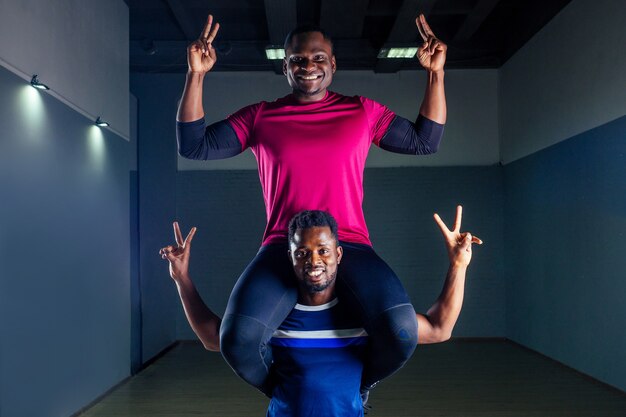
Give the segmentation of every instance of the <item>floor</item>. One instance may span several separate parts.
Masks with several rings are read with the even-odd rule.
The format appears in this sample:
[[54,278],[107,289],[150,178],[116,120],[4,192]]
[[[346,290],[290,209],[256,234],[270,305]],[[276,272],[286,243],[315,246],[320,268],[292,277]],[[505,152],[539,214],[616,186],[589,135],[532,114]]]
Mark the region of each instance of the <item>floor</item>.
[[[626,417],[626,393],[597,382],[540,355],[503,340],[455,340],[439,345],[419,346],[412,360],[398,373],[375,389],[370,396],[371,410],[367,417],[436,416],[491,417],[541,417],[576,416],[593,417]],[[205,351],[199,343],[183,342],[80,415],[86,417],[170,416],[183,417],[264,416],[268,400],[238,379],[218,354]]]

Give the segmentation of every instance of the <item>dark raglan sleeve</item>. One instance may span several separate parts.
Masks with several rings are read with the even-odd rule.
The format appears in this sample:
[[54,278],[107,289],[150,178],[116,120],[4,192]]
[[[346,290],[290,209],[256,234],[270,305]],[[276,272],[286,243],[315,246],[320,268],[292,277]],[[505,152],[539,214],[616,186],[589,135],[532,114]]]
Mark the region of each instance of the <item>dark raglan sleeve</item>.
[[226,119],[207,126],[203,118],[196,121],[190,122],[177,122],[177,131],[178,153],[185,158],[199,160],[207,160],[224,159],[237,155],[243,151],[242,146],[234,130],[231,125]]
[[257,103],[243,108],[231,115],[226,119],[206,126],[204,118],[190,122],[177,122],[177,131],[178,151],[180,155],[188,159],[205,160],[223,159],[235,156],[243,152],[249,146],[255,119],[261,103]]
[[371,127],[373,143],[385,150],[397,153],[419,155],[425,155],[437,152],[443,134],[444,126],[425,117],[420,114],[414,123],[407,119],[397,115],[385,106],[373,100],[362,97],[361,99]]
[[420,114],[415,123],[407,119],[396,115],[379,143],[380,148],[397,153],[419,155],[425,155],[432,154],[437,152],[443,135],[444,125],[435,122],[425,117]]

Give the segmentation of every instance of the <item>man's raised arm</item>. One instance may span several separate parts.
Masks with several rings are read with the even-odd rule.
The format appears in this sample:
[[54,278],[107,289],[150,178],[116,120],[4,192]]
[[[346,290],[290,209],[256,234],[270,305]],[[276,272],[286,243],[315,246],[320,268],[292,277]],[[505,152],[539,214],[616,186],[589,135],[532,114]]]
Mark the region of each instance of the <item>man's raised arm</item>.
[[426,21],[425,16],[421,13],[416,20],[416,24],[424,43],[418,49],[417,56],[422,66],[427,71],[428,79],[424,97],[420,109],[420,114],[428,119],[440,124],[445,124],[447,116],[447,110],[444,85],[444,66],[446,58],[447,45],[437,38]]
[[176,246],[170,245],[163,248],[159,252],[162,258],[169,260],[169,267],[170,275],[176,284],[183,307],[188,321],[192,328],[207,350],[214,351],[220,351],[219,336],[219,331],[221,323],[221,319],[210,310],[202,300],[191,279],[188,272],[191,244],[196,228],[192,228],[186,239],[183,241],[178,223],[174,221],[174,230]]
[[389,126],[386,134],[380,141],[379,146],[383,149],[397,153],[419,155],[426,155],[436,153],[442,138],[447,115],[447,110],[444,85],[444,66],[446,59],[447,46],[435,36],[424,16],[420,14],[416,20],[418,30],[423,40],[423,44],[418,48],[417,57],[420,63],[427,73],[427,83],[423,100],[421,104],[418,117],[414,122],[400,116],[396,116]]
[[467,232],[461,233],[462,206],[458,206],[453,230],[449,230],[437,213],[433,216],[444,237],[445,243],[450,261],[450,264],[444,285],[441,293],[436,301],[426,314],[417,314],[418,326],[418,344],[438,343],[449,339],[460,313],[463,301],[466,272],[472,256],[472,243],[482,244],[481,240]]
[[202,101],[203,81],[206,74],[214,65],[217,59],[216,53],[212,43],[216,36],[219,29],[219,22],[213,26],[213,16],[209,15],[200,37],[189,45],[187,49],[188,70],[182,98],[179,105],[177,120],[181,122],[190,122],[198,120],[204,116]]
[[213,24],[213,16],[209,15],[207,21],[199,38],[190,44],[187,50],[188,70],[183,94],[179,104],[177,119],[177,129],[178,151],[180,155],[188,159],[207,160],[228,158],[237,155],[243,151],[242,147],[235,132],[229,123],[225,120],[214,123],[207,127],[204,120],[203,97],[203,83],[205,75],[212,69],[217,59],[216,51],[212,44],[219,29],[219,23]]

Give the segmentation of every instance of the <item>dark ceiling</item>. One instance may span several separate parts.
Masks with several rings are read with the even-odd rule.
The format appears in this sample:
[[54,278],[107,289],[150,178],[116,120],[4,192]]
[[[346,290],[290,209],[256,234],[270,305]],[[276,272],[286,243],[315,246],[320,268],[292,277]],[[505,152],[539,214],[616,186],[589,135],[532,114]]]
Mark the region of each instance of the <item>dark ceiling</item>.
[[498,68],[572,0],[226,0],[127,0],[130,13],[130,72],[166,73],[186,71],[186,47],[190,41],[198,37],[209,13],[213,14],[221,27],[215,43],[218,58],[214,71],[280,71],[280,64],[266,60],[264,49],[269,45],[281,45],[287,32],[298,24],[309,23],[319,24],[333,37],[338,66],[342,70],[371,70],[381,73],[420,68],[417,59],[377,59],[378,51],[382,46],[418,46],[419,33],[415,25],[415,16],[423,12],[435,34],[448,45],[447,69]]

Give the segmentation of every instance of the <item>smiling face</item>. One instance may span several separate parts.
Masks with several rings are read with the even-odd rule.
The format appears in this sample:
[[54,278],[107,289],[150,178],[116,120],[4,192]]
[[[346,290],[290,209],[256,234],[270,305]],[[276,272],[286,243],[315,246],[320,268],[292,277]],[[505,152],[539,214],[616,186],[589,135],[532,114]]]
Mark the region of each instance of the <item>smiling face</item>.
[[317,101],[323,99],[336,69],[336,62],[332,50],[332,44],[319,32],[307,32],[295,34],[286,50],[286,56],[283,62],[283,71],[286,76],[296,98],[301,101],[306,102]]
[[328,226],[297,229],[290,243],[289,254],[298,283],[300,302],[311,305],[317,305],[331,301],[334,296],[334,291],[337,269],[342,257],[342,248],[337,245],[337,241]]

